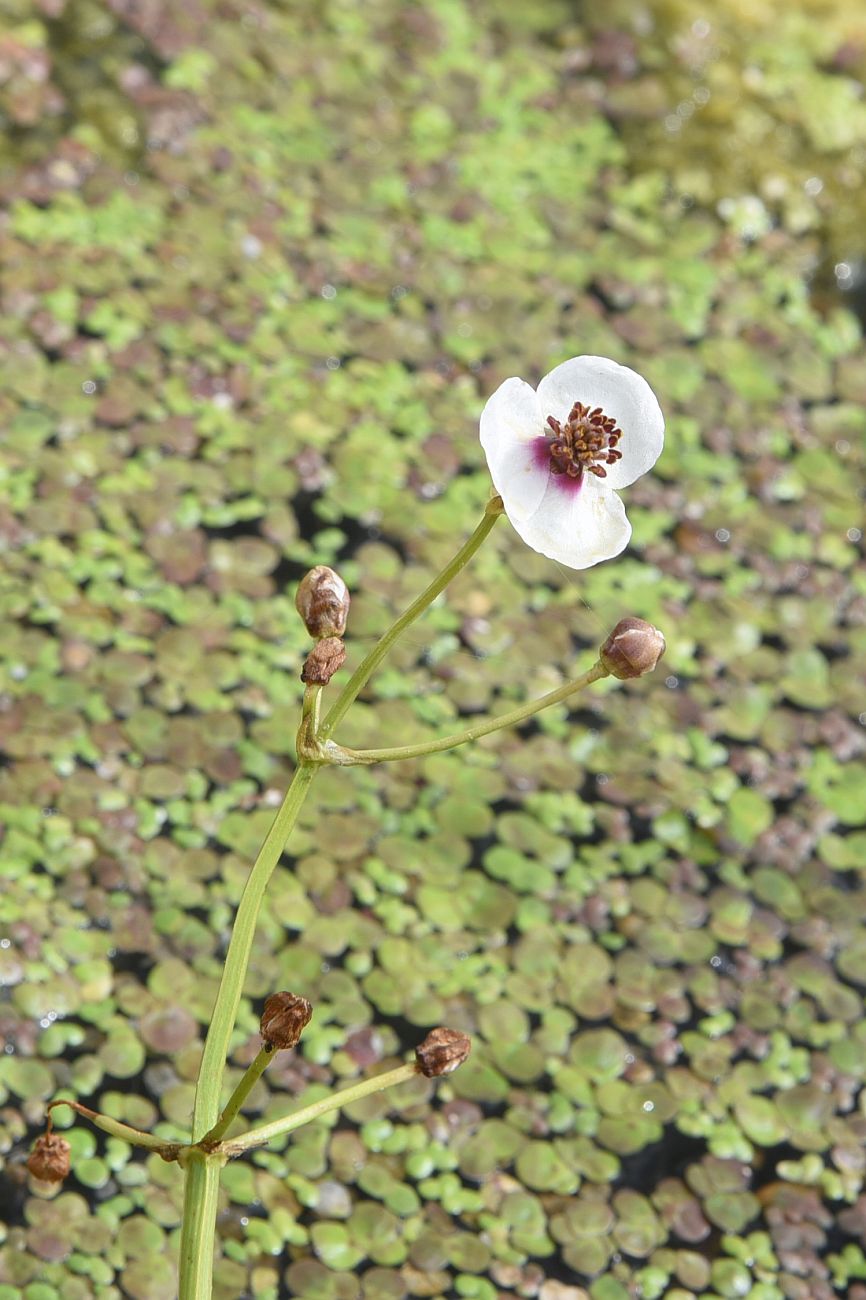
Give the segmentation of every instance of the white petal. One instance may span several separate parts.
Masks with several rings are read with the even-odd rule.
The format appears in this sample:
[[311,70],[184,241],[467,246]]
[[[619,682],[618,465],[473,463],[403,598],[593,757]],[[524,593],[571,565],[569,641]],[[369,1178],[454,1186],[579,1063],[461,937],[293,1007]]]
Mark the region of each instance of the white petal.
[[566,419],[572,406],[577,400],[592,409],[600,406],[606,415],[615,419],[623,435],[617,447],[623,458],[607,468],[606,486],[617,489],[625,487],[651,468],[661,453],[664,439],[664,419],[658,401],[646,380],[634,371],[604,357],[584,356],[568,360],[552,370],[539,384],[537,394],[543,422],[550,415],[560,420]]
[[621,499],[594,475],[585,475],[578,486],[564,475],[551,475],[547,489],[536,511],[529,518],[518,519],[509,514],[510,520],[518,533],[527,544],[538,552],[571,568],[584,569],[620,553],[629,541],[631,530]]
[[502,497],[508,514],[511,518],[525,517],[536,509],[544,494],[549,476],[549,460],[533,451],[533,443],[544,434],[544,424],[535,391],[520,378],[508,378],[494,393],[485,405],[480,422],[480,437],[495,488]]

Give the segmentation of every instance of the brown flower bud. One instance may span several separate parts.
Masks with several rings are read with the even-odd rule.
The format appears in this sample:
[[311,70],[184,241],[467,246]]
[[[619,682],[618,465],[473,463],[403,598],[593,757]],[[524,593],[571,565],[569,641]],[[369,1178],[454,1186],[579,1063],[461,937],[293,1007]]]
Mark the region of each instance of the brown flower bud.
[[70,1172],[70,1144],[58,1134],[51,1132],[37,1138],[33,1150],[26,1163],[29,1172],[36,1178],[46,1182],[61,1182]]
[[342,637],[346,629],[350,598],[345,582],[332,568],[321,565],[315,567],[307,573],[300,583],[296,594],[295,605],[310,635],[316,639],[336,637]]
[[466,1061],[471,1051],[471,1042],[468,1036],[460,1032],[439,1026],[431,1031],[416,1049],[416,1061],[419,1069],[427,1078],[451,1073]]
[[599,659],[606,671],[620,680],[638,677],[653,670],[664,653],[666,646],[664,637],[660,631],[648,622],[636,617],[628,617],[619,621],[599,650]]
[[299,1040],[302,1032],[312,1017],[312,1006],[308,1000],[288,991],[282,991],[270,995],[265,1002],[260,1024],[260,1031],[265,1046],[278,1050],[294,1048]]
[[336,637],[329,637],[318,641],[306,658],[301,674],[301,679],[304,683],[326,685],[343,664],[346,657],[346,651],[343,641]]

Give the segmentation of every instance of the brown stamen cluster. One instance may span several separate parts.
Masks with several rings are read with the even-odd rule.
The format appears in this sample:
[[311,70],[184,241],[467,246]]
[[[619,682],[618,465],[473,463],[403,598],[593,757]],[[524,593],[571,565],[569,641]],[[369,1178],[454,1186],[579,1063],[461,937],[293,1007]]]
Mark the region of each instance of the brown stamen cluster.
[[575,402],[564,424],[550,415],[546,421],[554,436],[549,446],[550,466],[552,473],[580,479],[585,471],[602,478],[608,476],[604,464],[612,465],[623,456],[616,446],[623,435],[614,419],[605,415],[601,406],[591,410],[580,402]]

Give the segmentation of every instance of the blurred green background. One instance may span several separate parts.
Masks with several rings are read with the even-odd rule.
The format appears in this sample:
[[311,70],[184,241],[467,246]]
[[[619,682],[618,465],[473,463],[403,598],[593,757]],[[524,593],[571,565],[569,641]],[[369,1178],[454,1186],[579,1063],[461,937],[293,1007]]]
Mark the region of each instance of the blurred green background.
[[302,1048],[275,1061],[247,1110],[262,1121],[398,1058],[441,1021],[473,1034],[472,1062],[436,1089],[422,1080],[226,1169],[216,1295],[331,1300],[523,1296],[549,1300],[866,1298],[866,1018],[866,691],[866,580],[861,562],[866,368],[858,314],[865,315],[866,18],[846,0],[608,3],[356,0],[3,0],[0,42],[0,603],[0,822],[4,828],[0,1029],[1,1207],[0,1300],[171,1300],[181,1192],[179,1171],[76,1123],[73,1178],[52,1193],[28,1179],[23,1160],[56,1091],[171,1138],[187,1136],[197,1063],[238,894],[292,769],[305,636],[291,606],[295,582],[312,562],[336,563],[353,589],[349,667],[465,538],[489,493],[476,427],[484,399],[509,374],[536,380],[565,356],[601,352],[647,374],[670,421],[658,469],[626,493],[634,544],[619,560],[576,574],[529,553],[506,523],[375,680],[337,737],[352,745],[395,744],[453,729],[457,716],[510,707],[572,676],[620,615],[643,615],[666,631],[669,653],[653,678],[596,687],[574,710],[425,761],[324,775],[273,884],[232,1052],[232,1080],[255,1053],[262,998],[287,986],[316,1004]]

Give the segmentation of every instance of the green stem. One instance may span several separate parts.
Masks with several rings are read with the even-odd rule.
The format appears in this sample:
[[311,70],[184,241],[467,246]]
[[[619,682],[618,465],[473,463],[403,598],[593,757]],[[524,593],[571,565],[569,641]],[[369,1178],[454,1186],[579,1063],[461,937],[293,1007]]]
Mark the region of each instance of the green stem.
[[302,724],[307,723],[311,734],[315,735],[319,732],[322,684],[312,683],[305,686],[302,708]]
[[259,1051],[256,1057],[246,1070],[225,1107],[217,1123],[205,1136],[203,1143],[218,1142],[225,1134],[254,1086],[261,1076],[275,1053],[273,1047],[265,1045]]
[[182,1144],[170,1143],[154,1135],[142,1131],[93,1110],[80,1103],[61,1097],[49,1103],[46,1108],[50,1118],[51,1111],[58,1106],[67,1106],[86,1118],[98,1128],[111,1135],[122,1139],[134,1145],[155,1151],[168,1160],[175,1159]]
[[179,1262],[179,1300],[211,1300],[212,1294],[213,1262],[220,1173],[225,1160],[221,1154],[208,1155],[196,1149],[190,1149],[186,1161],[184,1199]]
[[317,769],[315,765],[302,761],[297,768],[282,805],[273,822],[247,881],[237,912],[211,1023],[209,1027],[199,1070],[193,1119],[193,1142],[197,1142],[211,1129],[218,1119],[223,1076],[254,937],[258,916],[266,888],[281,855]]
[[[265,890],[293,828],[318,766],[300,761],[283,802],[271,826],[248,879],[237,911],[213,1015],[207,1034],[198,1077],[193,1118],[193,1142],[197,1142],[217,1123],[224,1071]],[[220,1170],[225,1158],[218,1154],[206,1157],[200,1150],[183,1151],[180,1158],[186,1169],[180,1261],[179,1300],[211,1300],[214,1241]]]
[[322,742],[328,739],[375,670],[383,660],[396,640],[424,611],[470,560],[492,529],[503,510],[501,497],[492,498],[479,525],[464,545],[434,580],[394,623],[357,668],[329,711],[319,731],[319,738]]
[[598,662],[582,676],[531,702],[502,715],[486,719],[459,732],[431,741],[411,745],[378,749],[354,750],[329,741],[323,746],[323,755],[327,761],[335,765],[369,764],[415,758],[449,749],[479,738],[500,729],[517,725],[544,709],[564,701],[593,682],[609,675],[607,670]]
[[220,1150],[225,1156],[234,1157],[249,1149],[263,1145],[273,1138],[284,1135],[324,1115],[372,1094],[397,1085],[419,1075],[418,1063],[412,1062],[364,1080],[338,1092],[329,1095],[283,1118],[250,1130],[242,1135],[221,1144]]

